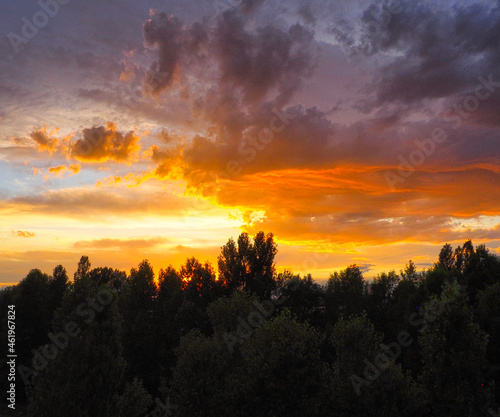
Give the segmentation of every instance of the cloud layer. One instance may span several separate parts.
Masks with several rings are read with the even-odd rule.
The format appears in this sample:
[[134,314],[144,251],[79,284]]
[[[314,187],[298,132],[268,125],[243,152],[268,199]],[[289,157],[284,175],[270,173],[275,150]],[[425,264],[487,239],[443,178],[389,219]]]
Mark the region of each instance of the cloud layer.
[[[125,0],[121,6],[93,2],[93,13],[75,4],[30,42],[27,48],[3,64],[0,96],[6,104],[1,110],[0,165],[3,181],[0,188],[0,211],[6,222],[9,271],[23,252],[46,254],[40,243],[69,259],[78,251],[153,251],[167,249],[177,257],[202,244],[205,225],[215,224],[232,233],[234,226],[253,232],[260,230],[273,231],[283,246],[284,261],[301,269],[300,253],[336,253],[330,258],[317,263],[321,274],[343,262],[370,265],[371,270],[400,263],[408,247],[422,254],[421,264],[430,264],[429,246],[472,238],[497,250],[500,245],[499,226],[500,188],[500,66],[500,3],[496,0],[415,2],[411,0],[387,1],[356,0],[351,2],[312,1],[244,0],[234,7],[216,8],[211,1],[168,1],[160,6]],[[165,221],[173,235],[164,237],[152,230],[139,234],[120,234],[116,224],[137,221],[148,225],[151,217]],[[80,230],[62,243],[59,232],[38,232],[40,222],[63,218]],[[187,244],[175,224],[188,218],[196,227]],[[14,32],[16,19],[34,12],[16,5],[5,25]],[[80,236],[83,223],[105,228],[101,235]],[[219,235],[208,244],[215,251],[220,244]],[[389,246],[394,256],[382,253]],[[368,247],[377,257],[370,258]]]

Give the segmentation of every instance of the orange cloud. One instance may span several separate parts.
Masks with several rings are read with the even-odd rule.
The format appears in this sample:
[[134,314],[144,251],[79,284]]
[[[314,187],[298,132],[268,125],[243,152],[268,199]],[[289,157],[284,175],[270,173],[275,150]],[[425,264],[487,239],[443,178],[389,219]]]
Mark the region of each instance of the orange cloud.
[[[139,144],[140,136],[131,131],[124,133],[118,131],[115,123],[108,121],[105,126],[101,126],[83,129],[81,133],[82,137],[74,141],[75,132],[60,138],[53,136],[58,132],[59,127],[49,132],[46,125],[31,132],[29,137],[35,142],[36,148],[39,152],[47,151],[51,154],[57,152],[68,159],[74,159],[84,162],[103,162],[110,161],[130,163],[139,160],[139,152],[141,148]],[[57,167],[52,167],[50,173],[57,175],[63,171],[62,165]],[[75,174],[79,172],[78,165],[72,165],[67,168]],[[14,138],[13,141],[18,145],[25,144],[22,138]]]
[[52,131],[48,132],[46,124],[44,127],[37,129],[30,134],[31,139],[37,144],[39,151],[47,151],[52,154],[55,151],[58,144],[58,139],[52,136],[60,129],[57,128]]
[[168,243],[169,239],[162,237],[151,237],[153,238],[120,239],[110,239],[110,238],[88,241],[78,241],[72,246],[76,249],[103,249],[114,250],[118,249],[123,250],[146,249],[155,247],[162,244]]
[[17,230],[19,231],[12,231],[12,235],[18,237],[23,237],[28,238],[35,237],[35,233],[32,233],[27,231],[23,231]]
[[107,122],[105,126],[93,127],[82,130],[83,137],[72,144],[70,152],[71,157],[84,162],[99,162],[112,161],[130,163],[138,159],[138,153],[142,147],[139,144],[140,137],[136,135],[131,131],[125,134],[118,131],[116,125],[112,122]]
[[[75,164],[71,164],[73,165],[67,166],[61,165],[56,167],[52,167],[48,169],[49,173],[55,175],[57,178],[60,174],[62,179],[63,178],[65,173],[69,173],[69,176],[75,175],[79,173],[81,169],[81,165]],[[44,178],[45,180],[49,178],[49,175],[45,175]]]
[[[197,193],[208,192],[214,196],[218,205],[228,208],[238,208],[243,215],[241,219],[246,231],[270,230],[289,242],[302,240],[321,241],[328,238],[339,244],[355,243],[371,245],[385,243],[418,241],[437,242],[452,240],[464,240],[470,237],[481,238],[494,238],[494,230],[483,229],[474,231],[453,229],[449,223],[451,217],[468,218],[480,215],[493,216],[499,214],[500,200],[500,181],[496,172],[476,169],[415,174],[407,190],[392,193],[383,179],[384,168],[370,167],[351,167],[347,166],[328,170],[283,170],[245,176],[236,180],[218,178],[211,186],[201,186]],[[483,190],[473,186],[478,179],[490,191],[488,199],[484,199]],[[434,179],[434,183],[423,180],[430,175]]]
[[57,166],[59,167],[55,167],[49,168],[49,172],[55,174],[56,176],[62,172],[64,172],[66,170],[66,166]]
[[112,186],[116,186],[124,181],[131,180],[135,177],[133,173],[130,173],[122,177],[118,175],[114,175],[109,177],[104,178],[102,181],[98,181],[96,184],[97,187],[100,187],[104,185]]
[[73,218],[95,219],[107,216],[125,216],[136,217],[140,215],[177,216],[193,208],[193,203],[190,199],[178,195],[158,184],[158,187],[138,188],[113,188],[113,190],[91,187],[78,187],[47,191],[36,195],[17,197],[7,200],[0,200],[0,213],[14,213],[36,215],[66,216]]

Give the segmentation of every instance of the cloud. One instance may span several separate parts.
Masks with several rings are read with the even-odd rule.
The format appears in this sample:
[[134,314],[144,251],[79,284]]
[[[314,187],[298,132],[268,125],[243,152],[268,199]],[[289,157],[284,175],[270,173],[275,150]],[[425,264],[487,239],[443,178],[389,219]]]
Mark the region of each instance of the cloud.
[[[292,168],[330,165],[338,159],[333,143],[334,127],[324,113],[315,108],[305,108],[301,106],[294,106],[282,111],[265,104],[258,109],[241,129],[239,133],[233,132],[234,136],[213,141],[209,138],[199,136],[195,138],[190,146],[186,146],[182,151],[182,161],[186,166],[184,171],[187,179],[196,182],[196,174],[201,171],[212,172],[224,177],[237,178],[241,175],[264,171]],[[237,164],[236,170],[228,169],[228,165]],[[213,175],[206,179],[214,179]]]
[[19,231],[12,231],[12,235],[17,237],[21,237],[28,238],[35,237],[35,233],[30,233],[32,232],[17,230]]
[[[59,138],[53,135],[60,130],[57,128],[48,133],[47,126],[33,130],[29,135],[39,151],[48,151],[51,155],[56,153],[67,158],[89,163],[112,161],[130,163],[138,160],[141,148],[140,137],[132,130],[126,133],[118,130],[114,122],[109,121],[104,125],[81,129],[80,139],[74,140],[75,132]],[[22,138],[13,138],[15,143],[23,146],[7,147],[1,148],[2,152],[21,155],[32,156],[27,150],[30,145]],[[67,167],[63,165],[49,168],[49,172],[56,175],[64,171],[70,171],[76,175],[80,170],[80,165],[72,164]]]
[[265,1],[266,0],[242,0],[239,5],[241,10],[244,15],[252,13],[258,9]]
[[47,131],[47,126],[34,130],[30,135],[31,139],[36,143],[40,151],[48,151],[52,153],[55,151],[58,144],[58,139],[53,137],[53,134],[57,132],[58,128],[50,132]]
[[235,11],[229,11],[224,13],[214,33],[213,48],[220,72],[220,84],[225,87],[230,86],[240,89],[246,103],[255,103],[261,100],[275,88],[278,94],[276,98],[277,104],[281,106],[288,103],[294,92],[299,88],[302,78],[311,75],[316,63],[314,52],[311,47],[314,38],[314,34],[298,23],[291,25],[287,31],[272,25],[268,25],[259,28],[254,32],[248,31],[245,27],[245,20]]
[[37,150],[27,145],[25,146],[6,146],[0,147],[0,159],[7,162],[12,163],[29,160],[32,161],[40,161],[41,157]]
[[[219,181],[213,190],[219,204],[226,207],[245,207],[249,213],[263,211],[262,220],[252,225],[246,220],[248,230],[255,232],[259,230],[271,230],[283,239],[300,240],[304,239],[317,240],[328,238],[339,244],[378,244],[395,242],[424,241],[440,242],[467,238],[468,232],[451,229],[449,222],[451,217],[470,218],[482,213],[487,216],[497,216],[500,201],[492,195],[499,194],[500,172],[492,170],[464,168],[460,170],[438,170],[419,174],[417,179],[399,192],[389,192],[383,178],[383,168],[368,167],[364,169],[346,166],[330,170],[287,170],[251,175],[236,181]],[[488,198],[484,198],[484,188],[491,191]],[[479,181],[483,186],[479,188],[472,185]],[[475,232],[474,236],[480,236],[482,232]]]
[[[140,215],[178,216],[180,218],[186,215],[194,207],[193,200],[173,192],[172,187],[153,183],[133,188],[125,186],[111,189],[104,187],[84,186],[44,191],[40,193],[0,200],[0,211],[13,212],[20,214],[28,213],[33,216],[47,215],[68,217],[75,219],[91,219],[95,221],[109,217],[121,216],[134,218]],[[211,210],[207,210],[208,215]]]
[[315,25],[317,20],[314,13],[309,4],[305,3],[299,7],[299,8],[297,12],[299,16],[303,19],[305,23],[312,25]]
[[87,128],[82,130],[83,137],[72,144],[70,156],[73,158],[83,162],[103,162],[108,161],[125,162],[129,163],[138,158],[138,153],[141,148],[139,144],[140,138],[132,131],[125,134],[117,130],[116,125],[112,122],[107,122],[105,126]]
[[146,88],[156,95],[172,85],[180,70],[181,62],[185,63],[189,60],[186,55],[191,54],[195,55],[200,52],[207,40],[208,35],[206,31],[200,23],[196,23],[189,27],[185,26],[179,19],[172,15],[168,15],[163,12],[155,14],[143,24],[143,31],[144,43],[147,48],[158,48],[158,61],[152,64],[146,73],[144,81]]
[[87,249],[124,250],[149,249],[169,242],[169,239],[162,237],[155,237],[151,238],[122,239],[103,239],[87,241],[78,241],[73,244],[73,248],[78,249]]
[[298,23],[292,25],[286,30],[270,24],[249,31],[243,15],[250,12],[260,5],[261,1],[246,1],[240,7],[227,10],[220,17],[214,30],[210,32],[200,21],[188,26],[174,16],[163,13],[156,13],[143,24],[143,34],[145,45],[150,48],[158,48],[158,61],[153,63],[146,73],[145,82],[146,89],[156,94],[171,87],[175,82],[188,74],[202,74],[206,83],[217,83],[219,87],[218,97],[228,99],[239,94],[246,104],[256,103],[270,93],[274,94],[279,106],[287,103],[300,86],[302,79],[311,75],[316,65],[316,52],[314,48],[314,34]]
[[[413,104],[426,99],[436,99],[462,93],[477,84],[478,75],[485,77],[492,72],[495,78],[499,78],[497,59],[500,52],[500,40],[498,36],[498,26],[500,22],[500,6],[496,3],[476,2],[443,7],[426,2],[415,2],[411,0],[402,0],[399,13],[388,16],[387,8],[389,2],[374,3],[365,10],[362,20],[365,32],[360,49],[370,54],[376,54],[387,57],[390,61],[376,70],[374,92],[376,96],[374,107],[393,102]],[[387,25],[377,23],[377,17],[390,20]],[[374,33],[375,25],[379,29]]]
[[[469,228],[470,220],[482,215],[491,220],[498,214],[500,173],[499,91],[479,103],[478,110],[463,112],[480,82],[479,76],[499,82],[499,1],[435,1],[431,2],[356,0],[350,2],[244,0],[209,22],[216,12],[213,1],[185,2],[176,0],[168,3],[168,13],[152,12],[146,21],[149,4],[125,2],[116,21],[117,4],[93,2],[94,18],[115,23],[97,26],[83,6],[76,5],[69,20],[36,38],[37,47],[15,57],[0,82],[2,96],[8,105],[1,112],[3,133],[0,156],[7,191],[1,191],[0,212],[24,217],[7,230],[31,226],[24,218],[56,219],[97,224],[121,220],[145,222],[156,215],[167,223],[211,214],[213,208],[222,219],[229,212],[247,231],[270,230],[289,245],[305,242],[343,253],[333,265],[346,266],[357,245],[379,245],[377,262],[367,253],[362,263],[380,265],[383,259],[400,257],[394,246],[420,241],[419,254],[439,242],[472,239],[496,241],[499,226]],[[165,247],[146,237],[125,239],[109,231],[109,239],[91,240],[96,236],[80,236],[77,245],[107,261],[106,248],[117,251],[123,265],[129,265],[131,253],[143,244],[161,261]],[[416,142],[428,139],[435,128],[445,129],[447,136],[392,192],[384,173],[398,173],[400,161],[421,150]],[[84,168],[71,184],[88,184],[65,189],[50,189],[61,182],[42,182],[39,173],[62,177],[77,173],[81,163]],[[214,205],[200,208],[190,196],[203,196]],[[32,265],[14,253],[10,264]],[[400,12],[387,14],[389,3],[400,3]],[[76,132],[65,137],[50,125]],[[102,162],[111,162],[105,175],[97,170]],[[34,130],[21,138],[19,129]],[[86,17],[87,25],[73,25]],[[190,247],[178,246],[188,256]],[[79,249],[66,241],[64,248]],[[458,229],[452,219],[465,224]],[[335,20],[339,25],[325,30]],[[298,262],[290,254],[290,265]],[[322,270],[332,265],[323,261]],[[36,71],[43,66],[52,71]]]
[[[48,169],[49,173],[54,174],[57,178],[60,174],[63,179],[64,177],[64,173],[69,173],[69,176],[75,175],[79,173],[81,169],[81,165],[77,164],[73,164],[68,166],[62,165],[56,167],[52,167]],[[36,175],[41,170],[34,169],[34,174]]]
[[151,48],[158,47],[159,53],[159,61],[151,66],[145,79],[146,85],[150,87],[153,93],[157,93],[171,85],[178,70],[178,61],[179,61],[182,24],[176,17],[167,15],[163,12],[146,21],[143,26],[143,35],[146,46]]

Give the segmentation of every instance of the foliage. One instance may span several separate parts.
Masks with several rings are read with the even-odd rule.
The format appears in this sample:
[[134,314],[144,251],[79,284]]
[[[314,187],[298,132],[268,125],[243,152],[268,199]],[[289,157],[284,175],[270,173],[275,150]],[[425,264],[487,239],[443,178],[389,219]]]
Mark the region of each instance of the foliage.
[[458,416],[473,415],[480,410],[487,414],[487,398],[486,381],[484,373],[486,366],[485,358],[488,336],[473,319],[473,315],[467,303],[466,295],[456,282],[446,285],[440,297],[434,297],[425,305],[425,326],[419,339],[421,347],[424,366],[421,377],[430,399],[432,413],[436,415]]
[[[35,268],[15,286],[0,291],[0,321],[3,333],[7,327],[7,305],[16,305],[18,363],[24,365],[22,377],[28,384],[29,416],[126,417],[157,415],[188,416],[384,416],[487,415],[487,409],[500,403],[500,260],[481,245],[474,247],[470,240],[454,249],[449,243],[443,246],[434,265],[420,272],[411,259],[399,274],[392,270],[367,281],[356,264],[331,274],[324,286],[316,282],[310,274],[301,277],[289,270],[276,274],[274,259],[278,250],[272,234],[257,233],[252,239],[245,233],[223,245],[218,261],[218,275],[210,263],[189,258],[177,269],[171,266],[160,270],[157,277],[146,259],[128,273],[105,267],[92,268],[88,256],[82,256],[71,283],[64,267],[58,264],[50,276]],[[18,401],[25,400],[20,389]],[[0,371],[8,370],[3,362]]]

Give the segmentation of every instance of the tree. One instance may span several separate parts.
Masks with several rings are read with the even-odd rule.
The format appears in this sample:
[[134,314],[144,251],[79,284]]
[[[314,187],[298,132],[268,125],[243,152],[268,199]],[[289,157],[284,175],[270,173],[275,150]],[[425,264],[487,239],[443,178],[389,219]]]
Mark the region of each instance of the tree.
[[[243,322],[248,321],[248,315],[257,310],[260,314],[258,307],[259,300],[255,296],[245,292],[235,292],[232,295],[220,298],[212,303],[207,310],[208,316],[215,336],[219,337],[226,341],[230,340],[224,336],[230,336],[239,339],[243,337],[246,341],[246,329],[241,328]],[[245,330],[245,336],[240,335],[238,330]],[[269,316],[274,312],[270,310]],[[232,350],[230,345],[227,349]],[[238,341],[243,342],[244,340]]]
[[276,310],[280,312],[285,309],[289,310],[299,322],[306,322],[314,326],[324,327],[326,317],[325,306],[325,289],[313,280],[312,276],[309,274],[303,278],[299,275],[293,276],[280,280],[277,288],[272,296],[282,300]]
[[424,365],[421,377],[427,391],[427,395],[430,401],[430,410],[432,415],[461,416],[468,415],[487,415],[487,382],[484,375],[486,350],[488,341],[487,336],[474,321],[472,314],[467,304],[466,295],[456,282],[446,284],[440,297],[434,297],[425,306],[425,325],[419,339]]
[[273,289],[275,288],[275,283],[274,279],[275,269],[274,259],[277,252],[277,246],[274,241],[272,234],[265,235],[264,232],[258,232],[255,237],[249,254],[250,266],[250,273],[247,280],[247,286],[249,291],[254,293],[263,298],[269,298]]
[[439,266],[430,269],[426,272],[421,285],[422,290],[428,299],[433,295],[440,295],[445,283],[450,282],[454,279],[450,272]]
[[462,248],[463,247],[459,246],[455,249],[454,253],[455,267],[456,270],[461,272],[462,271],[463,263],[463,255]]
[[171,382],[172,402],[178,406],[175,415],[179,417],[204,416],[219,416],[234,415],[236,411],[234,402],[230,400],[228,391],[230,374],[234,369],[235,363],[222,340],[218,338],[212,338],[202,335],[198,329],[194,329],[181,339],[177,350],[178,358]]
[[[365,314],[364,314],[359,316],[343,317],[336,323],[333,333],[329,339],[336,352],[336,357],[332,366],[329,386],[330,392],[330,406],[331,414],[341,417],[360,416],[425,416],[425,402],[421,388],[415,384],[409,376],[403,373],[400,366],[394,363],[403,350],[412,340],[406,334],[386,345],[382,345],[383,339],[382,333],[376,331]],[[400,342],[404,343],[403,347]]]
[[466,285],[472,302],[473,303],[478,292],[485,289],[487,285],[490,285],[500,281],[500,261],[498,257],[491,255],[484,245],[480,245],[474,250],[468,253],[463,266],[463,276],[461,282]]
[[61,265],[57,265],[54,269],[51,281],[52,282],[54,287],[59,289],[59,292],[64,293],[64,291],[68,282],[68,277],[66,269]]
[[116,406],[117,412],[116,417],[144,417],[148,409],[151,405],[153,403],[151,395],[146,391],[141,381],[136,378],[131,382],[126,383],[122,393],[116,396]]
[[[163,413],[179,416],[327,416],[368,416],[487,415],[487,408],[500,401],[500,390],[494,383],[500,381],[500,260],[481,244],[475,248],[469,240],[455,250],[448,244],[444,245],[434,266],[420,274],[411,259],[399,276],[393,271],[381,274],[366,284],[359,266],[353,265],[332,274],[325,285],[318,285],[310,274],[302,277],[287,271],[276,275],[274,260],[277,248],[272,236],[259,232],[253,239],[243,232],[236,241],[231,240],[220,250],[218,280],[210,263],[190,258],[177,270],[171,266],[160,270],[157,281],[151,264],[146,260],[130,270],[130,275],[106,267],[92,268],[87,256],[81,258],[72,283],[64,267],[58,264],[50,276],[35,268],[17,285],[0,291],[0,321],[3,333],[7,327],[8,305],[16,305],[16,351],[20,381],[31,382],[29,416],[136,417],[159,414],[161,407],[152,412],[152,399],[174,405],[175,413],[163,408]],[[7,369],[5,361],[0,367],[2,376]],[[18,402],[22,402],[23,391],[18,389]]]
[[91,279],[97,283],[97,285],[104,284],[108,284],[114,281],[117,277],[121,275],[120,271],[110,268],[106,267],[98,267],[100,268],[95,268],[88,272]]
[[155,316],[156,308],[156,298],[158,294],[153,268],[147,260],[143,260],[137,268],[132,268],[129,278],[123,285],[120,301],[120,310],[124,320],[123,344],[125,348],[124,352],[128,365],[128,378],[137,377],[143,381],[148,391],[153,392],[159,386],[159,378],[157,374],[157,364],[150,359],[155,357],[159,341],[156,336]]
[[148,260],[144,260],[139,264],[138,268],[132,268],[130,274],[127,287],[129,288],[129,294],[133,294],[134,298],[135,306],[138,307],[143,305],[143,303],[150,304],[157,295],[157,289],[154,272],[152,267]]
[[242,367],[236,368],[230,388],[232,403],[238,405],[238,415],[251,417],[256,415],[264,417],[283,416],[297,417],[302,416],[322,416],[328,411],[324,399],[326,394],[325,387],[327,382],[325,368],[320,356],[320,337],[316,330],[307,324],[296,321],[286,309],[280,315],[265,321],[255,331],[247,343],[243,344],[241,349]]
[[82,256],[78,264],[77,269],[77,270],[74,275],[74,280],[76,281],[86,276],[90,272],[91,264],[90,260],[89,260],[88,256]]
[[248,234],[241,234],[238,240],[238,247],[232,238],[229,239],[226,245],[221,248],[221,252],[218,259],[219,278],[230,292],[244,287],[245,277],[248,270],[246,253],[248,250]]
[[365,285],[361,270],[356,265],[352,265],[344,270],[331,274],[326,286],[326,291],[327,309],[330,319],[334,322],[341,316],[347,317],[354,314],[360,313],[363,309],[363,298]]
[[368,314],[376,329],[385,333],[389,331],[391,323],[390,310],[394,302],[394,293],[399,281],[399,277],[394,270],[387,273],[382,273],[375,277],[369,285],[366,298],[366,306]]
[[178,272],[171,266],[165,269],[161,269],[158,276],[158,295],[156,299],[155,314],[153,319],[156,336],[155,338],[158,342],[155,353],[158,360],[157,366],[160,375],[171,378],[171,370],[175,365],[175,349],[178,345],[180,336],[180,326],[178,312],[184,300],[184,295],[182,290],[183,284],[182,280]]
[[[419,286],[414,280],[406,279],[401,279],[394,290],[388,313],[389,317],[386,327],[386,341],[393,341],[397,339],[398,335],[401,331],[405,331],[410,334],[413,340],[416,340],[418,336],[418,329],[410,323],[410,317],[418,312],[424,300],[422,286]],[[403,351],[398,361],[402,366],[404,370],[411,370],[412,374],[416,377],[418,373],[420,365],[420,357],[417,344],[412,344]]]
[[440,252],[438,261],[438,265],[445,269],[446,271],[450,271],[454,268],[455,264],[453,249],[451,245],[447,243],[442,247],[442,248]]
[[236,244],[233,239],[229,239],[226,245],[221,248],[221,253],[218,258],[219,278],[228,291],[231,292],[237,289],[244,289],[257,295],[263,298],[268,298],[275,287],[275,283],[274,279],[275,269],[274,259],[277,252],[277,246],[271,233],[265,235],[262,231],[257,233],[252,242],[247,233],[241,233]]
[[49,281],[50,303],[52,312],[54,312],[60,305],[65,291],[68,285],[68,277],[66,269],[61,265],[59,265],[54,268],[53,274]]
[[325,379],[319,349],[320,336],[309,325],[297,323],[287,311],[277,317],[262,320],[261,325],[248,332],[243,343],[239,344],[237,349],[230,349],[224,336],[229,333],[237,335],[239,325],[256,311],[255,300],[249,293],[237,293],[214,302],[208,309],[214,332],[212,337],[201,334],[197,328],[181,339],[178,351],[178,359],[171,383],[172,401],[180,406],[175,415],[184,416],[200,415],[207,416],[237,415],[242,416],[264,416],[287,415],[291,416],[320,415],[321,401]]
[[483,331],[488,334],[488,343],[486,353],[486,358],[488,362],[486,376],[487,380],[496,381],[495,392],[495,402],[500,405],[500,283],[494,283],[478,293],[476,300],[475,311],[478,323]]
[[142,415],[148,410],[142,406],[141,414],[137,414],[137,404],[147,403],[149,397],[137,388],[136,399],[129,398],[124,404],[124,394],[130,397],[124,378],[126,363],[122,356],[121,331],[121,319],[117,305],[117,295],[114,291],[97,286],[91,282],[89,277],[85,275],[78,279],[72,292],[66,294],[60,311],[55,319],[49,343],[40,347],[35,358],[45,357],[45,363],[33,382],[33,389],[28,408],[28,415],[39,417],[55,417],[71,415],[77,417],[88,417],[92,416],[115,417],[119,415]]
[[411,281],[416,282],[420,279],[420,275],[417,271],[415,263],[410,259],[404,270],[400,271],[401,278],[404,280],[408,280]]
[[210,263],[201,264],[196,258],[192,257],[187,259],[185,264],[181,266],[180,275],[184,285],[183,289],[187,300],[205,307],[216,298],[219,292],[214,270]]
[[[50,330],[51,321],[54,314],[55,305],[51,291],[50,284],[51,278],[46,274],[37,269],[32,269],[25,278],[20,281],[13,291],[11,302],[15,305],[16,315],[16,345],[17,363],[27,366],[30,365],[33,356],[32,351],[48,341],[48,334]],[[20,391],[20,399],[22,399],[25,393]],[[1,313],[5,314],[8,310],[5,310]]]

